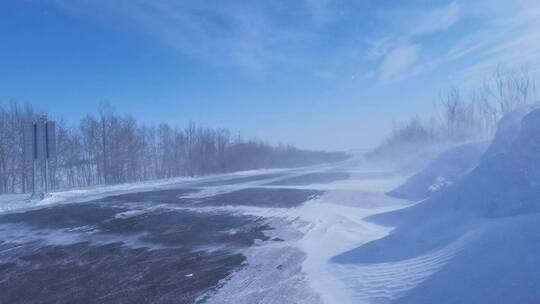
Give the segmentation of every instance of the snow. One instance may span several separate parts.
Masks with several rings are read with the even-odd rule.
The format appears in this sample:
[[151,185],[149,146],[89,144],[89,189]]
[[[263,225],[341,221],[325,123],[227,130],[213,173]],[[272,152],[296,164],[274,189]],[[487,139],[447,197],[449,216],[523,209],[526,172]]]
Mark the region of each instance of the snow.
[[540,110],[535,110],[523,117],[521,130],[518,136],[507,150],[496,154],[485,156],[477,167],[459,181],[455,185],[433,197],[434,204],[441,204],[445,206],[444,210],[450,209],[459,211],[463,213],[471,213],[479,217],[502,217],[540,211],[540,205],[538,201],[540,194]]
[[122,212],[115,215],[115,218],[122,219],[126,219],[142,215],[148,212],[148,210],[129,210],[131,211]]
[[[363,218],[369,215],[395,209],[396,206],[377,208],[364,208],[360,206],[351,207],[339,205],[339,201],[327,200],[327,197],[322,197],[321,201],[306,205],[300,218],[310,223],[302,240],[298,242],[299,248],[308,254],[303,264],[303,269],[309,278],[312,288],[320,293],[324,303],[352,303],[354,289],[347,286],[348,276],[351,270],[329,262],[334,256],[369,241],[380,238],[387,234],[391,229],[367,222]],[[340,197],[334,195],[334,198]]]
[[[205,187],[193,197],[200,198],[253,187],[311,189],[327,191],[324,195],[295,208],[265,208],[246,206],[188,207],[170,206],[166,208],[179,208],[202,212],[219,212],[248,214],[266,218],[275,229],[267,233],[273,239],[279,239],[284,241],[257,242],[255,246],[242,253],[249,259],[246,266],[229,278],[207,303],[337,303],[346,303],[347,295],[338,274],[328,263],[332,256],[373,239],[379,238],[388,233],[389,229],[364,221],[362,217],[401,207],[401,201],[385,196],[384,192],[403,179],[387,171],[365,170],[352,166],[350,179],[331,183],[296,186],[270,186],[264,185],[272,181],[308,173],[326,171],[331,169],[341,171],[344,167],[334,165],[299,169],[281,170],[265,170],[194,179],[177,179],[144,183],[97,187],[53,193],[43,201],[27,201],[23,204],[18,204],[24,200],[23,196],[7,197],[3,203],[4,212],[12,212],[32,208],[39,208],[61,203],[75,203],[110,195],[191,185],[203,181],[212,181],[229,178],[277,172],[287,173],[283,177],[231,185]],[[9,233],[13,239],[30,240],[38,235],[53,245],[76,241],[78,234],[73,231],[40,231],[26,227],[12,227],[2,233]],[[149,211],[136,209],[116,214],[120,219],[136,216]],[[134,247],[148,246],[137,242],[134,236],[132,240],[126,239],[127,245]],[[90,240],[96,243],[111,241],[97,235]],[[92,226],[88,231],[79,231],[88,238],[87,234],[92,234]],[[329,245],[320,246],[323,242]]]
[[483,157],[489,157],[508,150],[512,145],[519,135],[521,127],[521,122],[524,116],[526,115],[534,109],[538,107],[538,105],[530,105],[517,109],[506,115],[501,119],[498,125],[497,130],[493,139],[489,147]]
[[[364,218],[370,215],[405,207],[404,201],[387,196],[383,193],[403,181],[403,178],[385,171],[376,171],[348,164],[346,172],[351,174],[349,179],[326,184],[314,184],[307,186],[289,186],[289,188],[325,190],[325,194],[296,208],[220,207],[232,211],[264,217],[269,220],[269,224],[277,229],[269,231],[271,238],[280,238],[283,242],[263,242],[243,253],[247,256],[246,266],[224,282],[223,286],[205,303],[346,303],[355,303],[355,290],[346,284],[352,271],[330,261],[333,257],[365,243],[385,236],[390,232],[390,228],[367,222]],[[333,170],[343,171],[343,166]],[[366,179],[367,175],[374,177]]]
[[[540,274],[537,270],[540,266],[540,250],[538,228],[540,221],[540,146],[540,110],[533,110],[522,118],[518,134],[502,132],[498,134],[497,143],[509,142],[495,153],[489,150],[474,169],[449,187],[410,207],[370,217],[371,222],[396,227],[386,236],[337,256],[332,260],[349,270],[358,269],[356,273],[363,272],[361,276],[351,275],[348,282],[361,281],[350,289],[369,290],[368,294],[360,292],[358,298],[370,303],[538,303],[540,296]],[[508,118],[500,124],[508,124]],[[407,288],[402,291],[403,283]]]
[[424,169],[410,177],[404,184],[389,192],[389,194],[398,197],[404,198],[415,201],[423,199],[455,182],[477,165],[479,159],[487,148],[488,143],[484,142],[474,142],[465,144],[450,148],[439,155],[429,164]]
[[528,215],[478,222],[482,229],[477,231],[477,236],[472,240],[440,270],[394,303],[402,304],[437,303],[443,304],[460,303],[499,303],[503,304],[526,303],[534,304],[539,303],[540,295],[540,276],[537,271],[540,267],[540,235],[538,231],[538,225],[540,218],[539,214]]
[[533,105],[520,108],[504,116],[499,123],[495,136],[491,142],[473,142],[451,147],[443,151],[429,163],[426,167],[410,177],[407,182],[388,193],[391,195],[409,200],[416,201],[427,198],[434,193],[452,184],[471,171],[478,163],[480,159],[492,156],[508,150],[519,135],[522,118],[538,106]]
[[42,243],[53,246],[61,246],[70,245],[83,242],[89,242],[93,244],[105,245],[117,242],[121,242],[126,246],[133,248],[161,248],[161,246],[141,241],[140,235],[125,235],[121,237],[109,235],[96,234],[96,227],[89,226],[79,227],[76,229],[39,229],[28,225],[20,224],[4,224],[0,226],[0,232],[5,242],[15,244],[22,244],[32,242]]
[[[199,192],[188,195],[199,198],[252,187],[308,189],[326,191],[323,195],[294,208],[267,208],[248,206],[189,207],[198,212],[234,212],[259,216],[275,229],[265,232],[272,241],[258,242],[243,253],[247,258],[245,266],[220,283],[220,288],[200,299],[208,303],[258,303],[262,304],[305,303],[416,303],[538,303],[540,298],[540,235],[538,231],[540,214],[540,109],[513,113],[502,120],[494,140],[483,155],[487,143],[471,143],[450,149],[438,157],[424,170],[398,188],[420,200],[413,204],[385,194],[404,182],[404,176],[363,163],[357,159],[335,165],[300,169],[280,170],[287,176],[232,185],[205,187]],[[55,193],[42,202],[24,205],[28,207],[79,200],[125,192],[188,185],[195,179],[175,180],[77,190]],[[350,178],[325,184],[270,186],[268,182],[302,174],[330,170],[350,173]],[[22,196],[0,197],[4,213],[18,209],[14,202],[22,200]],[[209,178],[213,180],[235,176],[245,176],[278,171],[264,170]],[[32,237],[32,232],[13,228],[14,238]],[[136,216],[140,210],[116,215],[120,217]]]
[[[54,204],[70,202],[81,202],[113,195],[135,192],[156,190],[188,185],[201,182],[224,180],[231,178],[253,176],[263,174],[286,172],[293,172],[301,169],[265,169],[242,171],[238,172],[197,177],[182,177],[125,184],[111,185],[104,185],[73,189],[62,191],[51,192],[42,200],[34,199],[28,194],[0,195],[0,214],[25,210],[32,208],[40,208]],[[210,193],[215,190],[209,189]]]
[[[246,267],[229,278],[208,303],[414,303],[538,303],[540,280],[540,236],[537,232],[540,217],[538,199],[540,195],[540,109],[526,115],[517,135],[511,132],[499,132],[492,147],[504,142],[512,142],[492,155],[493,149],[482,156],[487,143],[473,143],[450,150],[438,158],[431,167],[431,183],[422,183],[427,188],[438,183],[444,185],[429,197],[410,205],[404,201],[386,196],[385,192],[402,183],[404,178],[396,174],[381,174],[379,178],[362,179],[367,171],[357,164],[345,171],[351,173],[350,179],[323,185],[294,186],[328,191],[323,196],[292,209],[233,208],[239,212],[245,212],[268,218],[273,227],[277,227],[270,236],[285,240],[277,243],[261,243],[249,250]],[[500,123],[507,124],[510,118]]]
[[8,195],[0,195],[0,213],[10,212],[11,211],[15,211],[21,208],[27,207],[32,204],[35,204],[35,202],[30,201],[30,194],[10,194]]
[[471,237],[469,234],[459,239],[440,249],[426,254],[411,258],[397,261],[367,264],[350,265],[348,264],[339,264],[336,268],[346,287],[346,289],[352,291],[355,303],[383,303],[398,299],[406,293],[419,285],[429,277],[434,274],[447,264],[450,259],[452,258],[465,247]]

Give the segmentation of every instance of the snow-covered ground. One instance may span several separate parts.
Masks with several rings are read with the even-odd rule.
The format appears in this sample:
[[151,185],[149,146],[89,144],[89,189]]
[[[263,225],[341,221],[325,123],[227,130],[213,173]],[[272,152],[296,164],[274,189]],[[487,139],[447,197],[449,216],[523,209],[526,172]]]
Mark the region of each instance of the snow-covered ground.
[[411,204],[387,197],[384,193],[402,183],[404,178],[390,174],[374,174],[372,166],[369,173],[359,165],[339,169],[352,173],[349,179],[322,185],[313,184],[295,187],[325,190],[325,194],[296,208],[279,210],[253,209],[241,211],[274,219],[272,237],[285,240],[277,244],[262,243],[250,249],[246,267],[232,275],[208,302],[213,303],[349,303],[540,303],[540,297],[540,239],[539,228],[540,166],[540,110],[529,111],[515,112],[503,121],[490,149],[480,158],[483,147],[471,146],[444,154],[439,160],[445,162],[443,170],[433,169],[438,172],[450,172],[454,179],[452,183],[424,200]]
[[[346,270],[356,269],[362,276],[350,275],[350,283],[358,279],[362,284],[352,288],[358,295],[357,300],[370,303],[540,303],[540,298],[540,258],[540,246],[538,230],[540,222],[540,109],[526,113],[519,113],[519,126],[515,126],[516,113],[503,120],[491,147],[470,172],[458,179],[455,183],[410,207],[369,217],[369,221],[397,227],[386,236],[334,257],[333,262],[340,263]],[[509,120],[514,126],[508,129]]]
[[466,174],[476,166],[480,157],[481,157],[488,146],[489,142],[473,142],[456,146],[444,151],[423,169],[419,172],[413,175],[403,184],[389,192],[390,195],[415,201],[423,199],[440,190],[452,184]]
[[[306,168],[255,171],[192,179],[178,179],[126,185],[99,187],[54,193],[41,202],[27,201],[21,196],[0,196],[0,211],[6,213],[27,208],[38,208],[56,203],[77,202],[115,194],[181,187],[196,187],[201,191],[185,193],[182,198],[204,200],[236,191],[256,188],[267,189],[295,189],[325,191],[320,195],[296,207],[286,208],[280,205],[259,207],[255,204],[182,205],[165,207],[208,213],[235,213],[255,216],[273,228],[264,232],[272,241],[259,241],[241,252],[247,259],[243,266],[219,283],[219,287],[198,298],[203,303],[275,304],[298,303],[416,303],[540,303],[540,258],[539,210],[540,181],[540,109],[529,113],[519,113],[505,120],[487,152],[480,157],[484,144],[455,149],[439,158],[428,171],[429,183],[439,174],[448,174],[454,181],[420,202],[411,203],[384,194],[404,183],[406,177],[355,159],[337,164]],[[427,178],[409,179],[408,186],[425,188]],[[139,215],[139,209],[118,214],[121,219]],[[238,182],[219,182],[234,179]]]
[[[382,296],[395,297],[412,288],[440,268],[453,253],[461,247],[460,243],[453,244],[446,249],[432,254],[401,262],[379,265],[349,265],[333,262],[335,257],[372,241],[385,237],[391,232],[391,228],[365,221],[366,217],[406,207],[406,201],[386,196],[386,192],[403,182],[405,178],[386,170],[378,170],[361,162],[353,160],[341,164],[297,169],[263,170],[192,179],[186,178],[125,185],[107,186],[53,193],[43,201],[21,201],[21,196],[4,197],[3,212],[19,211],[30,208],[39,208],[61,203],[74,203],[116,194],[182,187],[237,178],[280,173],[279,176],[241,183],[206,186],[200,191],[186,194],[186,198],[201,199],[248,188],[295,189],[308,189],[325,191],[323,195],[294,208],[266,208],[250,206],[167,207],[187,209],[199,212],[217,212],[247,214],[261,217],[275,229],[264,232],[277,242],[259,242],[242,253],[247,257],[245,266],[223,281],[220,288],[200,298],[206,303],[356,303],[360,300],[369,302]],[[304,184],[272,184],[280,181],[307,174],[337,172],[349,174],[348,178],[332,182]],[[416,271],[399,275],[399,269],[414,267]],[[121,217],[128,217],[143,211],[136,210],[117,215]]]
[[361,276],[363,269],[356,270],[331,262],[334,256],[386,235],[392,229],[364,221],[367,216],[405,207],[404,201],[386,196],[384,193],[401,182],[403,178],[386,171],[377,171],[372,168],[363,170],[361,166],[349,166],[352,162],[348,165],[332,169],[350,173],[350,178],[330,183],[296,186],[290,185],[286,187],[293,188],[325,190],[325,194],[296,208],[272,208],[228,207],[228,211],[235,211],[265,217],[275,229],[269,232],[270,236],[284,241],[276,243],[262,242],[245,253],[248,258],[247,265],[224,282],[223,286],[205,303],[356,303],[358,285],[349,285],[350,275]]

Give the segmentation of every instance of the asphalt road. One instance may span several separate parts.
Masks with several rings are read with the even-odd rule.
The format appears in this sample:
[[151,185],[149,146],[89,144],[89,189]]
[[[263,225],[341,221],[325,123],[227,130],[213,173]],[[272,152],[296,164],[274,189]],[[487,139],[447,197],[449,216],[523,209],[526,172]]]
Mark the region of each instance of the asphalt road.
[[[286,188],[279,188],[279,185],[306,185],[347,178],[346,174],[334,173],[329,174],[320,173],[284,177],[282,182],[274,181],[281,175],[267,174],[201,183],[173,189],[123,194],[82,203],[60,204],[44,208],[0,215],[0,303],[192,303],[204,301],[205,294],[219,287],[221,282],[246,263],[242,251],[257,242],[277,242],[281,240],[270,239],[264,232],[272,229],[264,218],[225,211],[211,207],[230,206],[246,206],[268,208],[289,208],[297,206],[323,193],[317,190]],[[256,181],[262,186],[251,186],[220,192],[220,187],[248,184]],[[218,189],[214,195],[196,196],[205,189]],[[269,183],[273,187],[263,187]]]

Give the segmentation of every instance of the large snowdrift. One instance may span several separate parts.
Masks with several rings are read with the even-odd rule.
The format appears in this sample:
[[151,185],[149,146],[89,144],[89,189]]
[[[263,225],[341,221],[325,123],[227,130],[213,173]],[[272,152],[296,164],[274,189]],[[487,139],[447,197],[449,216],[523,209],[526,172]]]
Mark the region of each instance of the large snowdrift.
[[476,142],[461,145],[449,149],[438,156],[425,168],[418,173],[412,176],[402,185],[388,193],[389,195],[413,201],[417,201],[425,198],[437,191],[452,184],[472,169],[477,164],[479,159],[487,147],[487,142]]
[[[334,257],[332,262],[351,267],[362,267],[373,273],[387,273],[382,277],[374,276],[366,278],[366,287],[374,283],[377,287],[367,300],[384,303],[540,303],[540,297],[540,246],[538,228],[540,224],[540,108],[522,117],[519,132],[499,132],[491,147],[482,158],[477,167],[454,184],[434,194],[430,197],[408,208],[371,217],[371,221],[397,227],[392,233],[385,237]],[[503,130],[510,119],[500,122]]]
[[413,201],[417,201],[427,198],[432,194],[454,183],[473,169],[478,163],[481,158],[486,158],[507,151],[518,137],[521,129],[521,121],[525,115],[532,111],[536,106],[531,105],[516,110],[504,116],[499,123],[496,133],[491,143],[487,142],[477,142],[464,144],[457,146],[451,147],[441,153],[423,169],[409,178],[404,184],[389,192],[388,194],[395,197],[402,198]]
[[521,127],[521,122],[525,115],[526,115],[538,106],[536,104],[535,106],[531,105],[516,110],[506,115],[501,119],[499,123],[494,137],[489,147],[486,151],[483,157],[487,157],[503,152],[507,151],[518,137],[520,133]]

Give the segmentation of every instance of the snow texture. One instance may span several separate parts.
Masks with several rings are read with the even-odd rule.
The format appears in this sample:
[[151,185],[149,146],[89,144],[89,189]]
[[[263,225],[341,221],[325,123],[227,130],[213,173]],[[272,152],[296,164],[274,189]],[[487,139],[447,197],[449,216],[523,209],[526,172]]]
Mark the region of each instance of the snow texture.
[[[294,208],[259,208],[240,206],[221,207],[247,214],[265,217],[275,229],[270,231],[269,238],[282,240],[278,242],[263,242],[251,248],[245,253],[247,257],[246,266],[223,282],[223,286],[208,298],[205,303],[355,303],[357,286],[350,286],[347,282],[352,274],[360,275],[363,270],[347,269],[336,263],[331,263],[332,257],[372,240],[380,238],[389,233],[390,229],[365,221],[366,216],[404,207],[404,201],[387,196],[383,193],[404,179],[386,171],[367,170],[349,163],[343,167],[333,168],[334,172],[349,172],[347,180],[337,180],[331,183],[314,183],[310,185],[293,186],[297,189],[325,190],[325,194]],[[321,180],[327,179],[321,175]]]
[[[199,212],[221,212],[246,214],[261,218],[273,228],[265,233],[273,241],[259,242],[242,253],[247,257],[244,266],[219,283],[219,288],[198,298],[203,303],[340,303],[413,303],[418,304],[445,303],[540,303],[540,235],[537,230],[540,220],[540,109],[519,115],[514,113],[502,120],[497,135],[484,155],[479,156],[485,144],[474,143],[455,148],[442,155],[417,177],[420,190],[414,195],[424,195],[430,187],[438,189],[428,197],[412,205],[403,200],[384,194],[403,182],[404,177],[389,171],[379,170],[356,159],[329,167],[289,170],[282,170],[286,176],[229,185],[211,184],[200,191],[185,195],[192,198],[203,199],[253,187],[272,189],[280,188],[325,191],[325,193],[303,204],[289,208],[268,208],[263,206],[224,205],[220,206],[188,207]],[[150,185],[108,187],[53,194],[41,204],[56,203],[129,191],[187,185],[194,181],[169,181]],[[315,179],[304,185],[268,185],[277,182],[313,172],[347,172],[348,179],[319,182]],[[276,172],[263,171],[222,177],[229,178]],[[21,197],[3,198],[5,206]],[[116,215],[121,218],[137,215],[123,212]],[[4,212],[14,211],[13,207],[7,207]],[[24,235],[13,234],[14,240]],[[214,176],[210,181],[220,180]]]
[[389,194],[396,197],[403,198],[413,201],[424,199],[434,193],[452,184],[475,167],[479,159],[487,147],[487,143],[483,142],[476,142],[461,145],[446,150],[437,157],[424,169],[410,177],[404,184],[389,192]]
[[[374,293],[362,298],[370,303],[539,303],[540,270],[540,236],[537,231],[540,220],[540,110],[534,110],[523,116],[517,137],[513,132],[499,132],[492,146],[498,146],[496,154],[490,149],[473,170],[451,186],[408,208],[370,217],[373,222],[397,227],[389,235],[334,257],[333,261],[347,266],[379,269],[383,265],[403,265],[429,256],[435,257],[444,251],[443,258],[433,258],[444,262],[412,288],[404,291],[399,288],[400,284],[387,279],[404,272],[414,277],[420,262],[390,269],[378,284],[382,284],[383,296]],[[425,274],[431,267],[428,262],[419,269]],[[448,251],[455,243],[459,249]],[[504,119],[500,125],[507,124],[510,119]]]
[[522,118],[534,109],[538,107],[538,105],[531,105],[517,109],[510,113],[504,116],[500,121],[498,125],[497,130],[493,139],[489,147],[483,156],[483,158],[492,156],[497,154],[503,152],[507,151],[518,137],[520,133]]

